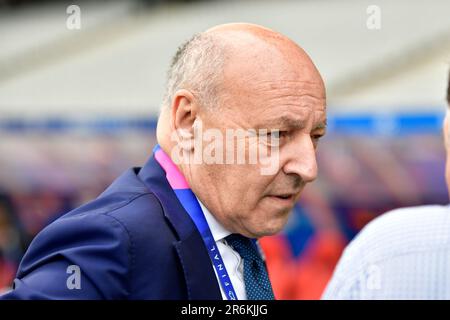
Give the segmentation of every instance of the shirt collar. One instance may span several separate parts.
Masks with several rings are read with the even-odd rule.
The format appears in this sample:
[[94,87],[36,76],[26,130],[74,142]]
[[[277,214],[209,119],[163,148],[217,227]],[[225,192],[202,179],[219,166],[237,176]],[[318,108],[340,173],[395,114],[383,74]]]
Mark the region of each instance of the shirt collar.
[[198,198],[196,195],[196,197],[200,205],[206,219],[212,235],[214,239],[216,242],[223,239],[232,233],[229,231],[219,223],[212,213],[208,210]]

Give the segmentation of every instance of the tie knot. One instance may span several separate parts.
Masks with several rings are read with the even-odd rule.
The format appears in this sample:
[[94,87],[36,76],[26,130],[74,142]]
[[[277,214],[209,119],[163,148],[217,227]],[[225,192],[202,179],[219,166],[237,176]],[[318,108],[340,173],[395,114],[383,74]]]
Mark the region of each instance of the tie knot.
[[250,261],[257,260],[262,260],[255,243],[250,239],[239,234],[231,234],[225,238],[228,244],[232,246],[239,254],[242,258]]

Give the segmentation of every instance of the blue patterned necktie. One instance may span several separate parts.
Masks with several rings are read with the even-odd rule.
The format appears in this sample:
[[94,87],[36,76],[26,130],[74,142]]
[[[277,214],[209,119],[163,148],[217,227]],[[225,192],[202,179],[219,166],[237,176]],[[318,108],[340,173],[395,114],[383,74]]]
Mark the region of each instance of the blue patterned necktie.
[[244,261],[244,281],[248,300],[274,300],[274,296],[264,261],[259,253],[255,244],[250,239],[238,234],[233,234],[226,237],[227,243],[233,247],[239,254]]

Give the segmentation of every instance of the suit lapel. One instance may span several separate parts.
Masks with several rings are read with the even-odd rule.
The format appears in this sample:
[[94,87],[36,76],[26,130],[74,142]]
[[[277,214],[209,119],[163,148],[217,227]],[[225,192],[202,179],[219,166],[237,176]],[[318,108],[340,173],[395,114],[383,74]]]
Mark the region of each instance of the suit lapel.
[[[216,278],[208,255],[205,250],[197,249],[204,245],[202,239],[197,234],[199,233],[192,233],[191,237],[174,244],[178,254],[184,273],[188,290],[188,300],[221,300],[222,298]],[[199,263],[199,261],[205,261],[207,258],[208,264],[203,268]]]
[[165,172],[156,160],[152,156],[146,164],[140,171],[138,175],[140,179],[144,182],[148,189],[153,192],[160,201],[165,216],[175,231],[179,240],[174,243],[174,246],[184,273],[188,295],[188,299],[196,300],[200,300],[212,299],[221,300],[222,298],[215,274],[207,251],[200,234],[195,225],[179,201],[169,184],[165,176]]

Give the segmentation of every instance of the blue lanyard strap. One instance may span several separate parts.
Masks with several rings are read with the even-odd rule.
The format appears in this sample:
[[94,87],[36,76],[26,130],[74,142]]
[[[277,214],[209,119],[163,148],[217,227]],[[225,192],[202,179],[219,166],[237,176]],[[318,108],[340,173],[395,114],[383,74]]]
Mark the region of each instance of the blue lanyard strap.
[[202,238],[209,255],[212,262],[222,288],[228,300],[238,300],[234,289],[220,253],[213,237],[205,216],[195,195],[189,187],[184,177],[170,158],[160,147],[159,145],[156,145],[153,150],[154,156],[156,160],[166,172],[166,177],[174,192],[180,202],[195,224]]

